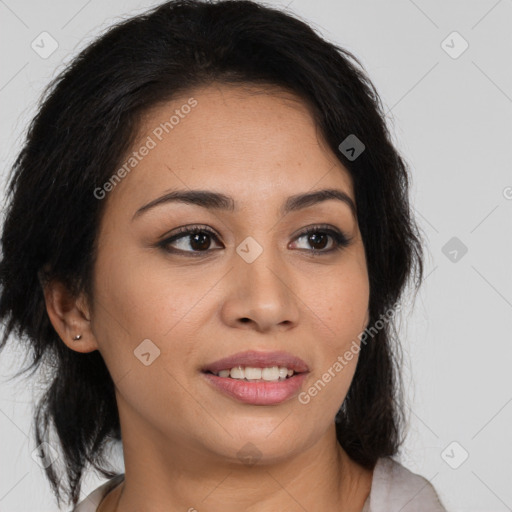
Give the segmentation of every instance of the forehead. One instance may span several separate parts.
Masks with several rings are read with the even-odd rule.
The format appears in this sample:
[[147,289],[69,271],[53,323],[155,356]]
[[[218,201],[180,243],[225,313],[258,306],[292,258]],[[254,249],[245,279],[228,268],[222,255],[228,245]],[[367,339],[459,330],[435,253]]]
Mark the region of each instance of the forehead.
[[276,87],[264,87],[217,84],[191,90],[167,102],[161,103],[147,111],[142,118],[135,142],[121,164],[129,170],[111,193],[109,199],[140,203],[171,189],[209,189],[223,192],[236,198],[241,203],[275,199],[318,188],[339,187],[353,197],[350,175],[328,146],[317,127],[309,107],[302,99],[287,91]]

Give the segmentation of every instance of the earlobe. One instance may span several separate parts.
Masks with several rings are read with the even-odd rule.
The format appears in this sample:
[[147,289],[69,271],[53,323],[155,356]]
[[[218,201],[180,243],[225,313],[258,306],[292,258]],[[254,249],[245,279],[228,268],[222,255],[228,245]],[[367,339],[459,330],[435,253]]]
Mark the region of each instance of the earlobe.
[[44,293],[46,308],[51,323],[63,342],[71,349],[75,351],[84,353],[93,351],[98,349],[98,345],[95,337],[92,331],[89,312],[85,301],[84,296],[74,297],[65,285],[58,281],[52,281],[46,283],[43,289]]

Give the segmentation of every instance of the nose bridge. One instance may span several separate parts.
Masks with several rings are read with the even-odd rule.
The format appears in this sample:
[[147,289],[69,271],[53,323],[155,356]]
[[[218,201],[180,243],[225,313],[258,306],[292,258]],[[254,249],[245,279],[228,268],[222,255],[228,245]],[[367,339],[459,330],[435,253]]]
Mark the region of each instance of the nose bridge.
[[236,308],[238,316],[249,318],[262,325],[265,323],[276,324],[286,321],[295,321],[297,313],[296,299],[285,262],[271,234],[262,230],[252,236],[247,236],[236,248],[236,256],[234,278],[238,298],[243,297]]
[[274,281],[279,277],[275,275],[284,271],[280,255],[275,243],[271,234],[265,233],[261,230],[259,234],[249,235],[236,247],[236,252],[240,261],[236,263],[244,277],[250,280],[252,284],[259,284],[272,285]]

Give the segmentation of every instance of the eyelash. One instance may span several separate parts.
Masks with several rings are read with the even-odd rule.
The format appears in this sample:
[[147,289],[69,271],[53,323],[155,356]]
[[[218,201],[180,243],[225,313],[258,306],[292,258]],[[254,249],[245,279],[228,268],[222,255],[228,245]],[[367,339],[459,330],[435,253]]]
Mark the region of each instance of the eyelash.
[[[209,249],[202,251],[184,251],[177,249],[169,249],[169,245],[179,239],[198,234],[205,234],[209,235],[218,243],[220,242],[216,234],[207,227],[199,226],[179,228],[177,232],[172,236],[158,243],[157,246],[169,253],[178,254],[193,257],[198,257],[205,253],[209,253],[216,249]],[[298,235],[294,240],[297,240],[309,235],[317,233],[328,235],[333,239],[334,247],[328,250],[311,249],[312,256],[323,255],[327,255],[341,250],[349,245],[352,239],[345,236],[342,232],[333,229],[327,226],[317,225],[309,228]]]

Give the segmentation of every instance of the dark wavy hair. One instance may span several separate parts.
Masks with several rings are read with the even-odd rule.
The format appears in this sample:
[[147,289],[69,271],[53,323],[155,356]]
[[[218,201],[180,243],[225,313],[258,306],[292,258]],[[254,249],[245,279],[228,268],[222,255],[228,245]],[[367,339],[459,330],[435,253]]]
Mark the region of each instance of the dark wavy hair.
[[[68,348],[54,330],[46,310],[42,286],[49,280],[61,280],[75,295],[83,291],[92,305],[94,298],[92,282],[97,246],[97,235],[106,201],[98,201],[93,191],[107,182],[133,143],[143,114],[150,108],[198,86],[220,83],[278,86],[294,93],[310,106],[320,132],[353,179],[359,227],[364,244],[370,283],[370,326],[398,303],[409,281],[419,288],[423,278],[423,252],[420,235],[408,202],[409,174],[407,165],[393,145],[380,98],[359,61],[351,53],[321,38],[307,23],[283,11],[247,0],[217,1],[181,0],[167,2],[113,26],[86,48],[47,87],[27,131],[25,142],[13,165],[7,188],[7,205],[1,240],[0,283],[0,319],[4,325],[0,351],[13,333],[31,355],[31,364],[18,373],[45,368],[44,394],[35,406],[34,423],[37,446],[48,439],[54,427],[64,462],[57,472],[56,462],[44,469],[59,506],[64,492],[68,503],[78,503],[84,470],[89,463],[106,478],[114,476],[105,454],[107,441],[121,441],[120,425],[113,382],[99,351],[81,354]],[[405,420],[400,348],[396,327],[388,320],[368,343],[362,343],[354,378],[336,418],[337,440],[352,459],[371,470],[379,457],[395,455],[404,439]],[[337,147],[351,133],[364,143],[365,151],[355,160],[347,158]]]

